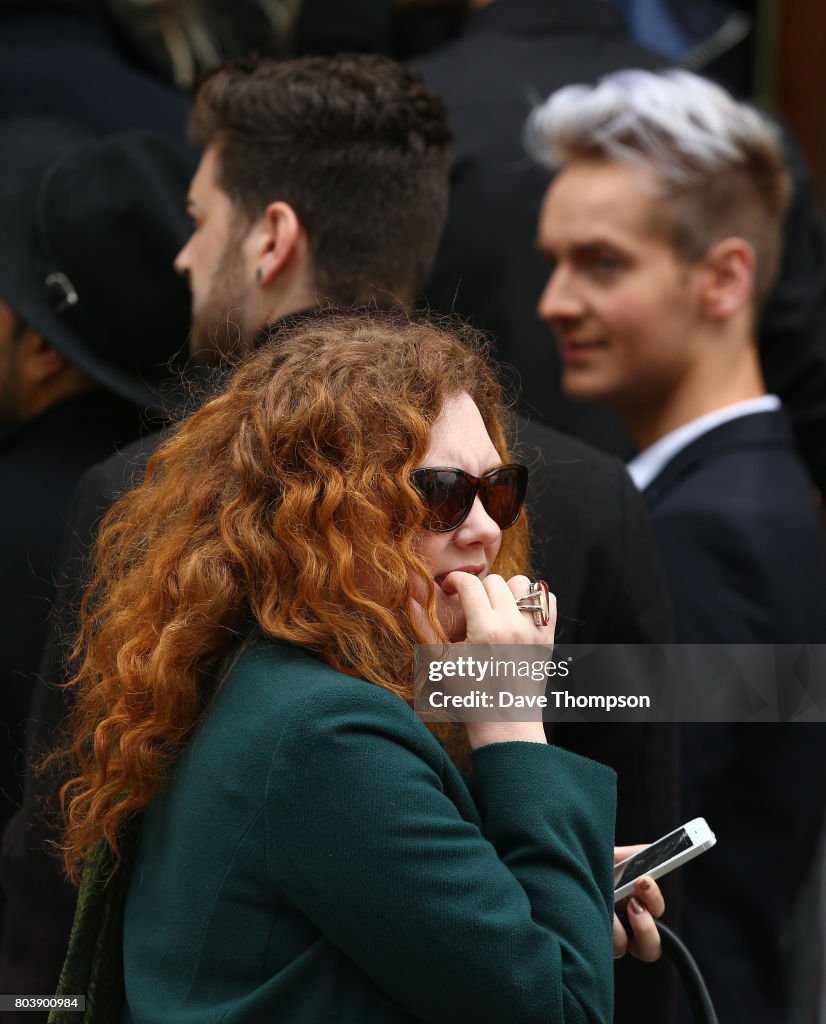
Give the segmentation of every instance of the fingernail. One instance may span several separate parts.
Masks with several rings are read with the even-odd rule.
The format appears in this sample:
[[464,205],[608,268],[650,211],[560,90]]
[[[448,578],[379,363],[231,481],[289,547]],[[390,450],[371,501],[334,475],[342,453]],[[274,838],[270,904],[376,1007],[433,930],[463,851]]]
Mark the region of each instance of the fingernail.
[[644,913],[645,908],[643,906],[637,899],[636,897],[632,896],[629,900],[628,905],[632,912],[638,915]]
[[644,892],[648,892],[651,887],[651,882],[647,879],[642,879],[636,884],[640,891]]

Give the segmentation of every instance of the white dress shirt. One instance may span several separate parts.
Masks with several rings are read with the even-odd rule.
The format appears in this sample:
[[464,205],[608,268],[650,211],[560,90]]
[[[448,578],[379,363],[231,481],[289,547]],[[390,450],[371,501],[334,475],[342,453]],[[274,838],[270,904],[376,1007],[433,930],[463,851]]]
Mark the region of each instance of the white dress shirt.
[[696,439],[724,423],[748,415],[778,410],[782,406],[778,396],[770,394],[731,404],[697,418],[668,433],[644,450],[627,464],[627,469],[637,489],[642,492],[651,484],[673,458]]

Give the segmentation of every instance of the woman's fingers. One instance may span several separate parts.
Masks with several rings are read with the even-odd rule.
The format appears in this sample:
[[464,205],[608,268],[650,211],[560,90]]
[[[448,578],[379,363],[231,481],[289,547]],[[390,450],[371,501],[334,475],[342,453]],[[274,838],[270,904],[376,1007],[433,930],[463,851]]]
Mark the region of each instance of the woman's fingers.
[[[624,908],[631,930],[631,939],[615,914],[614,918],[613,935],[614,957],[620,957],[627,952],[641,960],[651,962],[658,959],[661,954],[661,941],[654,919],[661,916],[665,908],[665,902],[660,888],[653,879],[647,876],[643,876],[635,881],[634,894],[625,903]],[[618,863],[646,848],[647,843],[614,848],[614,864]]]
[[506,585],[515,602],[519,598],[527,594],[531,583],[528,577],[523,575],[517,575],[508,580]]
[[661,956],[661,942],[654,918],[646,907],[635,895],[628,900],[627,909],[627,915],[632,931],[633,936],[628,943],[628,951],[637,958],[646,962],[653,962]]
[[625,846],[614,846],[614,865],[647,848],[648,844],[636,844]]
[[661,916],[665,907],[664,899],[658,885],[651,878],[644,876],[636,881],[634,894],[627,901],[624,908],[631,930],[631,939],[615,913],[614,917],[613,936],[614,957],[620,957],[627,952],[639,959],[648,962],[656,961],[661,955],[661,941],[654,919]]
[[448,575],[441,586],[446,593],[457,593],[461,602],[467,625],[467,641],[473,643],[497,643],[552,644],[556,610],[555,599],[551,594],[550,604],[551,618],[547,626],[536,626],[532,613],[521,611],[516,604],[517,598],[527,594],[531,581],[525,576],[517,576],[506,582],[499,574],[490,574],[481,580],[471,574],[458,571]]
[[643,876],[635,882],[635,897],[651,914],[654,918],[658,918],[663,914],[665,907],[665,900],[659,887],[655,881],[647,876]]
[[473,574],[460,571],[455,571],[448,574],[442,583],[442,589],[447,594],[458,593],[468,624],[472,617],[477,620],[484,619],[492,610],[489,596],[481,580]]

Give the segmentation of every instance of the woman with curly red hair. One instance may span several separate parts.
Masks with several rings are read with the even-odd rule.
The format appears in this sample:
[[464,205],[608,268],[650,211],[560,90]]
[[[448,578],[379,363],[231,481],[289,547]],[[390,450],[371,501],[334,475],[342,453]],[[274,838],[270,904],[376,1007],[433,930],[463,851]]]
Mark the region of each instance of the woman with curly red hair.
[[[413,644],[435,642],[551,644],[554,623],[516,604],[527,589],[527,526],[520,513],[527,473],[506,451],[501,390],[478,345],[425,322],[328,315],[304,320],[275,336],[240,366],[224,391],[181,425],[152,458],[143,484],[110,510],[99,533],[95,579],[84,601],[76,678],[75,751],[80,771],[64,788],[67,866],[84,883],[61,991],[87,991],[92,1019],[127,1022],[518,1021],[610,1020],[611,1013],[613,773],[546,743],[541,722],[426,726],[411,712]],[[630,916],[640,956],[654,958],[659,944],[649,910],[661,912],[660,892],[652,882]]]

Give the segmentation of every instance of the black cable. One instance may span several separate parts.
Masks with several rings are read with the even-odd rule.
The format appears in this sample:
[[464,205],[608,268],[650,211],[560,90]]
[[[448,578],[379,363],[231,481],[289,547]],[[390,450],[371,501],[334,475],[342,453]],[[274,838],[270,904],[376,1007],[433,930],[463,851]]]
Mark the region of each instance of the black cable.
[[695,960],[680,938],[667,926],[657,920],[656,925],[660,934],[663,952],[671,960],[682,982],[688,998],[694,1020],[706,1024],[718,1024],[718,1019],[703,977]]
[[[718,1024],[718,1019],[705,982],[698,966],[691,953],[679,937],[668,926],[658,921],[654,921],[660,935],[663,954],[669,958],[677,971],[686,993],[694,1020],[700,1024]],[[630,937],[634,937],[625,912],[617,914]]]

